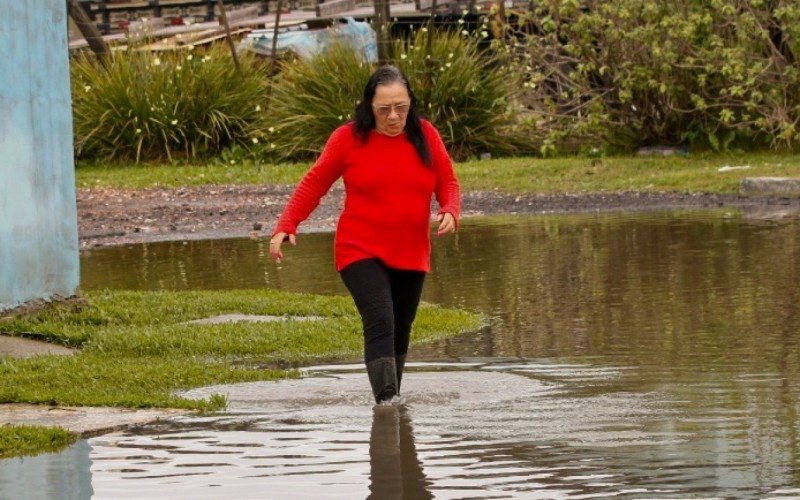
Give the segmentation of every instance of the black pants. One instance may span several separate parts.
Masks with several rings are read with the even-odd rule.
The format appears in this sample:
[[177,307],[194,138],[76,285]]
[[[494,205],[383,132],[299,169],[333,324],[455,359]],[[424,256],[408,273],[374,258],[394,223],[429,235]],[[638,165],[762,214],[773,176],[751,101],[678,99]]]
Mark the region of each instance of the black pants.
[[415,317],[426,273],[419,271],[396,270],[388,267],[379,259],[366,259],[352,263],[340,271],[342,279],[353,297],[362,319],[365,343],[365,363],[381,357],[406,355],[408,349],[411,327]]

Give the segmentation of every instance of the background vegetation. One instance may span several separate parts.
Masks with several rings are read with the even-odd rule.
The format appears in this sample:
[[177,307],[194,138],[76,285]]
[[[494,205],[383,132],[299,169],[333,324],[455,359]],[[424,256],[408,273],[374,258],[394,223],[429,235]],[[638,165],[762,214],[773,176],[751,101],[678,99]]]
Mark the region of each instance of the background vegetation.
[[166,51],[155,54],[134,50],[114,52],[103,67],[95,57],[75,57],[71,64],[74,127],[76,152],[79,157],[107,160],[169,160],[202,158],[217,154],[223,149],[236,145],[252,144],[265,127],[266,91],[268,84],[266,73],[252,55],[242,54],[241,61],[243,75],[237,74],[229,53],[220,45],[204,51],[174,52]]
[[[459,162],[455,167],[463,191],[482,190],[524,194],[582,193],[602,191],[670,191],[700,193],[737,193],[742,178],[754,176],[796,176],[800,166],[800,156],[772,153],[725,154],[717,153],[662,157],[601,157],[579,156],[548,158],[521,157]],[[188,166],[178,165],[84,165],[76,171],[78,188],[129,188],[197,186],[219,184],[296,184],[308,169],[309,163],[262,164],[249,160],[233,164],[218,162]]]
[[[408,74],[424,114],[438,127],[455,158],[468,159],[482,154],[509,155],[579,151],[620,152],[652,145],[714,150],[747,149],[796,150],[800,141],[800,70],[796,56],[800,50],[800,5],[790,0],[677,0],[671,3],[642,0],[531,0],[518,9],[496,10],[470,33],[457,23],[451,31],[428,32],[423,28],[392,44],[394,62]],[[251,55],[242,54],[243,75],[237,75],[228,53],[221,46],[205,51],[150,54],[131,50],[115,54],[106,70],[90,59],[76,58],[73,62],[76,151],[82,159],[154,161],[195,159],[213,156],[225,161],[249,158],[263,162],[309,159],[319,152],[332,129],[350,119],[372,67],[350,46],[332,46],[311,61],[287,58],[273,76]]]
[[795,149],[800,141],[800,68],[796,65],[800,47],[800,4],[791,0],[679,0],[661,3],[647,0],[585,0],[531,0],[526,9],[508,12],[508,23],[494,17],[495,48],[506,55],[518,74],[525,78],[523,104],[534,113],[544,154],[565,146],[576,148],[587,143],[625,149],[654,144],[681,145],[719,150],[733,147]]

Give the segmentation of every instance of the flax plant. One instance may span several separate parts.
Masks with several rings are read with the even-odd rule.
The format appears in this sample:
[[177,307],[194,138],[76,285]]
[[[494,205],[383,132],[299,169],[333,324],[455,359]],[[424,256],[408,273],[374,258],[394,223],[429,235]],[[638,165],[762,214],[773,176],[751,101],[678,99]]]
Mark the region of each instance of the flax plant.
[[76,153],[79,157],[109,160],[173,160],[177,158],[190,159],[212,155],[233,144],[248,144],[257,141],[264,126],[266,108],[265,93],[267,82],[265,73],[254,58],[244,55],[241,61],[243,75],[238,75],[228,53],[221,47],[214,47],[206,51],[194,50],[153,54],[149,52],[130,50],[116,53],[106,61],[105,69],[95,58],[79,56],[72,60],[73,108]]
[[509,155],[526,150],[524,134],[516,113],[517,83],[516,75],[503,66],[493,55],[479,51],[476,39],[465,31],[430,31],[424,28],[417,31],[409,41],[399,39],[394,42],[394,53],[399,55],[396,63],[411,81],[423,115],[437,126],[452,155],[458,159],[465,159],[483,153]]
[[[459,33],[431,33],[421,30],[408,42],[395,40],[393,50],[396,64],[406,73],[417,96],[420,113],[438,127],[451,153],[456,159],[463,159],[486,152],[503,155],[512,154],[523,149],[524,141],[514,114],[515,78],[489,55],[479,52],[475,38]],[[374,68],[358,51],[345,43],[330,47],[311,61],[298,60],[286,66],[275,82],[270,103],[271,135],[267,134],[270,149],[280,157],[298,160],[312,157],[320,152],[326,139],[334,128],[350,120],[365,85]],[[431,36],[430,59],[424,50]]]
[[350,120],[365,85],[374,68],[352,45],[338,43],[329,47],[322,53],[309,61],[299,59],[287,64],[275,80],[270,101],[270,119],[273,125],[267,129],[267,147],[279,157],[297,159],[311,158],[320,152],[327,138],[334,129]]

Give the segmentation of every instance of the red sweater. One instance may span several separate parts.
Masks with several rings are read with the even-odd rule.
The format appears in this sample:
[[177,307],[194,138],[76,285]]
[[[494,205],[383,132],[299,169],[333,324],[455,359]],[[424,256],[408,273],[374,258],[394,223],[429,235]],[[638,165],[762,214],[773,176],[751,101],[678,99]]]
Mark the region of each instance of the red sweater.
[[336,180],[343,176],[346,196],[343,210],[339,219],[335,237],[335,260],[337,272],[355,261],[367,258],[378,258],[391,268],[406,270],[430,271],[430,199],[434,193],[441,208],[439,213],[449,212],[458,221],[460,213],[460,189],[450,158],[438,132],[432,124],[422,119],[422,127],[431,155],[432,167],[425,166],[414,147],[403,133],[392,138],[371,130],[365,144],[355,136],[352,122],[342,126],[333,132],[319,158],[298,185],[279,219],[274,232],[296,233],[298,225],[308,217]]

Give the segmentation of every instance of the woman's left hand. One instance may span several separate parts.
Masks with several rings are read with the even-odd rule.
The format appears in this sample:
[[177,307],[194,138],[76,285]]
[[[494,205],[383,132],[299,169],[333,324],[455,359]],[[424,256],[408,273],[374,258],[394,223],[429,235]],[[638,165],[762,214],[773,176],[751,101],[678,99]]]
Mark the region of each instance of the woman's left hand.
[[456,223],[455,219],[451,213],[447,212],[438,215],[437,219],[440,223],[437,232],[437,236],[449,233],[454,233],[456,230]]

